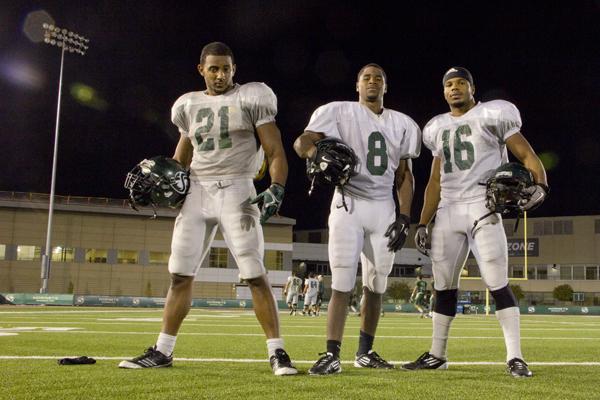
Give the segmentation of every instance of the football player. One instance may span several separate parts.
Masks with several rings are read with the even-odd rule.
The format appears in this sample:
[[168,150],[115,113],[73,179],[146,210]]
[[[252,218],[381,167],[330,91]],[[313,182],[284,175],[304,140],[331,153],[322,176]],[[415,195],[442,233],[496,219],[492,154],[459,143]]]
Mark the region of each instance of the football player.
[[[168,268],[171,275],[171,283],[164,308],[162,328],[155,346],[150,348],[141,356],[119,363],[122,368],[168,367],[172,365],[172,355],[179,329],[190,307],[194,277],[209,251],[218,227],[239,268],[240,278],[246,281],[251,290],[255,312],[267,338],[267,349],[274,375],[289,375],[298,373],[285,350],[279,327],[278,311],[263,262],[264,239],[261,225],[277,212],[283,198],[288,168],[279,130],[275,122],[277,99],[272,90],[263,83],[234,84],[236,68],[233,54],[228,46],[220,42],[213,42],[203,47],[197,68],[206,85],[206,89],[187,93],[177,99],[172,108],[172,121],[181,133],[173,158],[190,169],[191,189],[175,222]],[[255,131],[268,161],[271,186],[257,197],[252,181],[262,160],[255,137]],[[260,210],[255,203],[262,204]]]
[[311,272],[306,280],[305,279],[303,292],[304,294],[304,309],[302,313],[304,315],[308,314],[308,316],[316,316],[316,306],[318,294],[319,282],[316,277],[314,272]]
[[317,279],[319,283],[318,289],[317,300],[315,307],[315,310],[316,316],[319,316],[324,295],[325,295],[325,284],[323,280],[323,275],[319,275],[318,274]]
[[288,279],[284,287],[283,293],[286,297],[287,304],[290,311],[290,315],[297,315],[297,309],[298,297],[301,289],[302,283],[302,279],[296,276],[296,272],[292,272],[292,275]]
[[[362,266],[362,279],[365,302],[361,316],[360,338],[354,365],[360,367],[389,369],[394,367],[372,350],[382,302],[382,295],[386,289],[388,276],[392,268],[395,253],[403,246],[409,224],[409,218],[413,192],[413,178],[410,159],[418,157],[420,150],[421,132],[417,124],[405,114],[384,108],[383,102],[387,87],[386,74],[378,64],[366,64],[358,73],[356,87],[358,102],[342,101],[329,103],[318,108],[313,114],[308,125],[295,142],[294,147],[300,158],[313,159],[317,151],[316,142],[326,137],[333,137],[341,140],[352,148],[359,159],[357,173],[344,188],[348,211],[344,206],[343,195],[339,187],[335,190],[330,207],[328,252],[332,274],[332,294],[328,307],[326,353],[308,370],[311,375],[327,375],[341,372],[340,351],[350,296],[355,284],[359,258]],[[401,210],[397,216],[394,198],[394,186]]]
[[484,282],[491,292],[496,304],[496,316],[502,328],[507,352],[507,370],[513,377],[531,377],[532,373],[523,359],[520,343],[520,317],[518,303],[509,286],[508,274],[507,242],[500,214],[490,213],[486,206],[486,187],[480,183],[499,166],[508,162],[507,148],[533,175],[535,183],[526,189],[521,204],[522,210],[530,210],[541,204],[549,191],[544,166],[520,131],[521,127],[520,113],[513,104],[502,100],[476,103],[474,82],[470,71],[461,67],[452,67],[445,73],[442,80],[444,97],[451,111],[437,116],[428,122],[423,132],[423,143],[433,152],[433,160],[415,240],[418,250],[427,253],[425,245],[428,237],[427,226],[435,215],[436,221],[432,232],[431,253],[436,301],[433,310],[433,336],[431,348],[414,362],[403,365],[405,369],[447,369],[446,352],[449,329],[456,313],[457,295],[461,270],[470,250],[475,255]]
[[426,314],[426,301],[425,297],[427,285],[427,282],[423,280],[422,275],[418,275],[416,283],[411,295],[410,299],[410,303],[413,303],[417,309],[420,313],[420,317],[424,318]]

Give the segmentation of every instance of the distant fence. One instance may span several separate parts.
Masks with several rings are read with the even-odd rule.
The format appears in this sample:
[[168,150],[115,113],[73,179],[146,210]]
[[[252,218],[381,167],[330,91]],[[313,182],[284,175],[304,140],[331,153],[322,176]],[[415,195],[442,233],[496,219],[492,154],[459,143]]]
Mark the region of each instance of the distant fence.
[[[104,306],[123,307],[146,307],[163,308],[166,298],[156,297],[110,296],[76,295],[70,294],[42,294],[20,293],[0,293],[0,299],[14,305],[51,305],[74,306],[93,306],[100,307]],[[600,306],[520,306],[521,314],[593,315],[600,315]],[[253,309],[252,300],[248,299],[233,300],[229,299],[193,299],[191,306],[197,308],[234,308]],[[384,312],[401,312],[412,313],[417,311],[412,304],[391,304],[387,303],[383,305]],[[467,314],[485,314],[485,305],[459,305],[456,312]],[[287,304],[282,300],[278,300],[279,310],[287,310]],[[323,302],[321,309],[327,309],[328,302]],[[490,309],[491,314],[496,310],[493,305]],[[299,301],[298,308],[302,309],[303,303]]]

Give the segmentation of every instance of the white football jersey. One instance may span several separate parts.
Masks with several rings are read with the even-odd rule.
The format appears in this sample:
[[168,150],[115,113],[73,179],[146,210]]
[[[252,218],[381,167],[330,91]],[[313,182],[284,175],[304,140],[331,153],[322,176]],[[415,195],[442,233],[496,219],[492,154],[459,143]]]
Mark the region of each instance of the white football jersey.
[[318,293],[319,281],[315,278],[308,278],[305,280],[305,284],[307,287],[306,296],[310,296],[315,295]]
[[345,193],[358,198],[378,200],[388,199],[393,196],[392,191],[395,173],[401,159],[417,158],[420,154],[421,140],[421,132],[417,124],[409,117],[402,113],[387,109],[378,115],[358,102],[332,102],[318,108],[312,115],[309,123],[305,130],[324,134],[326,136],[338,138],[353,148],[359,160],[357,168],[358,175],[353,177],[348,184],[344,187]]
[[302,283],[302,279],[298,277],[294,276],[290,276],[289,278],[288,276],[288,292],[296,294],[300,292],[300,290]]
[[441,201],[464,203],[485,199],[485,182],[495,169],[508,161],[506,146],[506,140],[521,129],[521,119],[518,109],[511,103],[501,100],[488,101],[490,102],[479,103],[462,116],[455,117],[447,113],[439,115],[430,120],[423,130],[423,142],[431,150],[433,155],[441,158]]
[[181,133],[190,138],[194,148],[191,168],[191,177],[200,177],[205,180],[239,178],[253,178],[260,167],[264,155],[255,138],[255,127],[274,121],[277,111],[277,99],[272,90],[263,83],[253,82],[242,85],[237,84],[230,90],[222,95],[210,96],[201,91],[187,93],[180,97],[172,107],[171,118]]

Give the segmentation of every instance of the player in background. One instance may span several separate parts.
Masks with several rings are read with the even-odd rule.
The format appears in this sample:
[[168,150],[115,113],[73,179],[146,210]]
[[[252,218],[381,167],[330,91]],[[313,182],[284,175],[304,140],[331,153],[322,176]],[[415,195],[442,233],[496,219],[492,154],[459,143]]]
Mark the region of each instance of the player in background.
[[304,287],[304,308],[302,314],[310,316],[316,316],[316,306],[318,294],[319,282],[316,277],[314,272],[310,272],[309,277],[305,280]]
[[318,291],[317,300],[315,307],[315,311],[317,317],[320,315],[321,306],[325,293],[325,283],[323,279],[323,275],[319,275],[318,274],[317,279],[319,283]]
[[[313,114],[308,125],[293,146],[300,158],[313,159],[318,155],[315,143],[324,138],[335,138],[341,140],[353,149],[359,159],[358,172],[344,187],[345,196],[339,189],[334,193],[330,207],[328,251],[332,274],[332,295],[328,305],[326,351],[308,372],[313,375],[327,375],[341,372],[340,352],[350,296],[355,284],[359,258],[361,260],[363,289],[365,300],[361,321],[359,343],[354,365],[360,367],[389,369],[394,367],[372,350],[379,318],[383,294],[387,286],[387,278],[392,268],[395,253],[403,246],[410,221],[409,217],[414,185],[410,159],[419,156],[421,132],[416,123],[405,114],[384,108],[383,99],[387,89],[387,78],[383,68],[376,64],[367,64],[359,71],[355,87],[359,98],[358,102],[342,101],[329,103],[318,108]],[[397,215],[394,197],[394,191],[398,199],[400,211]]]
[[422,275],[418,275],[416,283],[411,295],[409,302],[415,305],[415,307],[420,313],[420,317],[423,318],[427,314],[426,309],[425,295],[427,288],[427,282],[423,280]]
[[451,111],[437,116],[428,122],[423,132],[423,142],[432,151],[433,159],[429,181],[425,190],[424,202],[415,238],[417,249],[427,254],[428,225],[435,215],[436,221],[432,232],[431,255],[436,299],[433,311],[433,331],[431,348],[414,362],[403,365],[403,369],[447,369],[447,343],[450,327],[456,313],[460,273],[470,249],[475,256],[484,282],[489,289],[496,303],[496,316],[502,328],[507,352],[507,372],[514,377],[531,377],[532,373],[523,359],[520,340],[520,316],[518,303],[509,286],[507,242],[500,213],[490,213],[486,205],[486,180],[498,167],[508,162],[507,149],[532,173],[535,183],[524,189],[527,198],[519,205],[524,211],[540,206],[549,192],[545,170],[540,160],[520,131],[522,123],[519,111],[513,104],[502,100],[476,102],[474,81],[470,72],[463,67],[452,67],[444,75],[442,81],[444,97]]
[[[263,263],[264,239],[261,225],[277,212],[283,198],[288,168],[279,130],[275,122],[277,98],[266,84],[254,82],[241,85],[233,82],[236,69],[233,53],[228,46],[220,42],[213,42],[203,47],[197,68],[206,85],[206,89],[187,93],[180,97],[172,107],[172,120],[181,134],[173,158],[190,169],[191,189],[175,222],[168,268],[171,276],[171,282],[163,313],[163,324],[156,344],[140,356],[120,363],[120,368],[143,368],[170,367],[178,331],[190,308],[194,277],[209,251],[218,227],[239,268],[240,276],[250,287],[256,316],[267,338],[267,350],[274,375],[290,375],[298,373],[284,349],[284,343],[281,337],[277,305]],[[262,160],[256,141],[257,136],[268,161],[272,186],[257,196],[252,180]],[[261,210],[254,203],[262,203]]]
[[297,315],[297,309],[298,297],[300,293],[302,285],[302,279],[296,276],[296,272],[292,272],[292,275],[288,279],[284,287],[283,293],[286,298],[287,305],[290,311],[290,315]]

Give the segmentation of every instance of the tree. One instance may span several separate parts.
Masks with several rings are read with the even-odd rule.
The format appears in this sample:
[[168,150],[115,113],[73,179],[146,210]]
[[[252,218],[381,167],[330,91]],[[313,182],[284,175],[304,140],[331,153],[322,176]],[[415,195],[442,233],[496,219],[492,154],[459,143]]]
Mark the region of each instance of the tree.
[[558,300],[561,301],[572,301],[573,297],[573,290],[571,286],[567,284],[563,284],[565,285],[560,285],[555,287],[553,291],[553,297]]
[[388,286],[387,293],[388,297],[396,301],[403,300],[407,301],[410,297],[412,290],[405,282],[396,281]]
[[520,285],[510,285],[510,287],[518,303],[520,300],[524,299],[525,295]]

